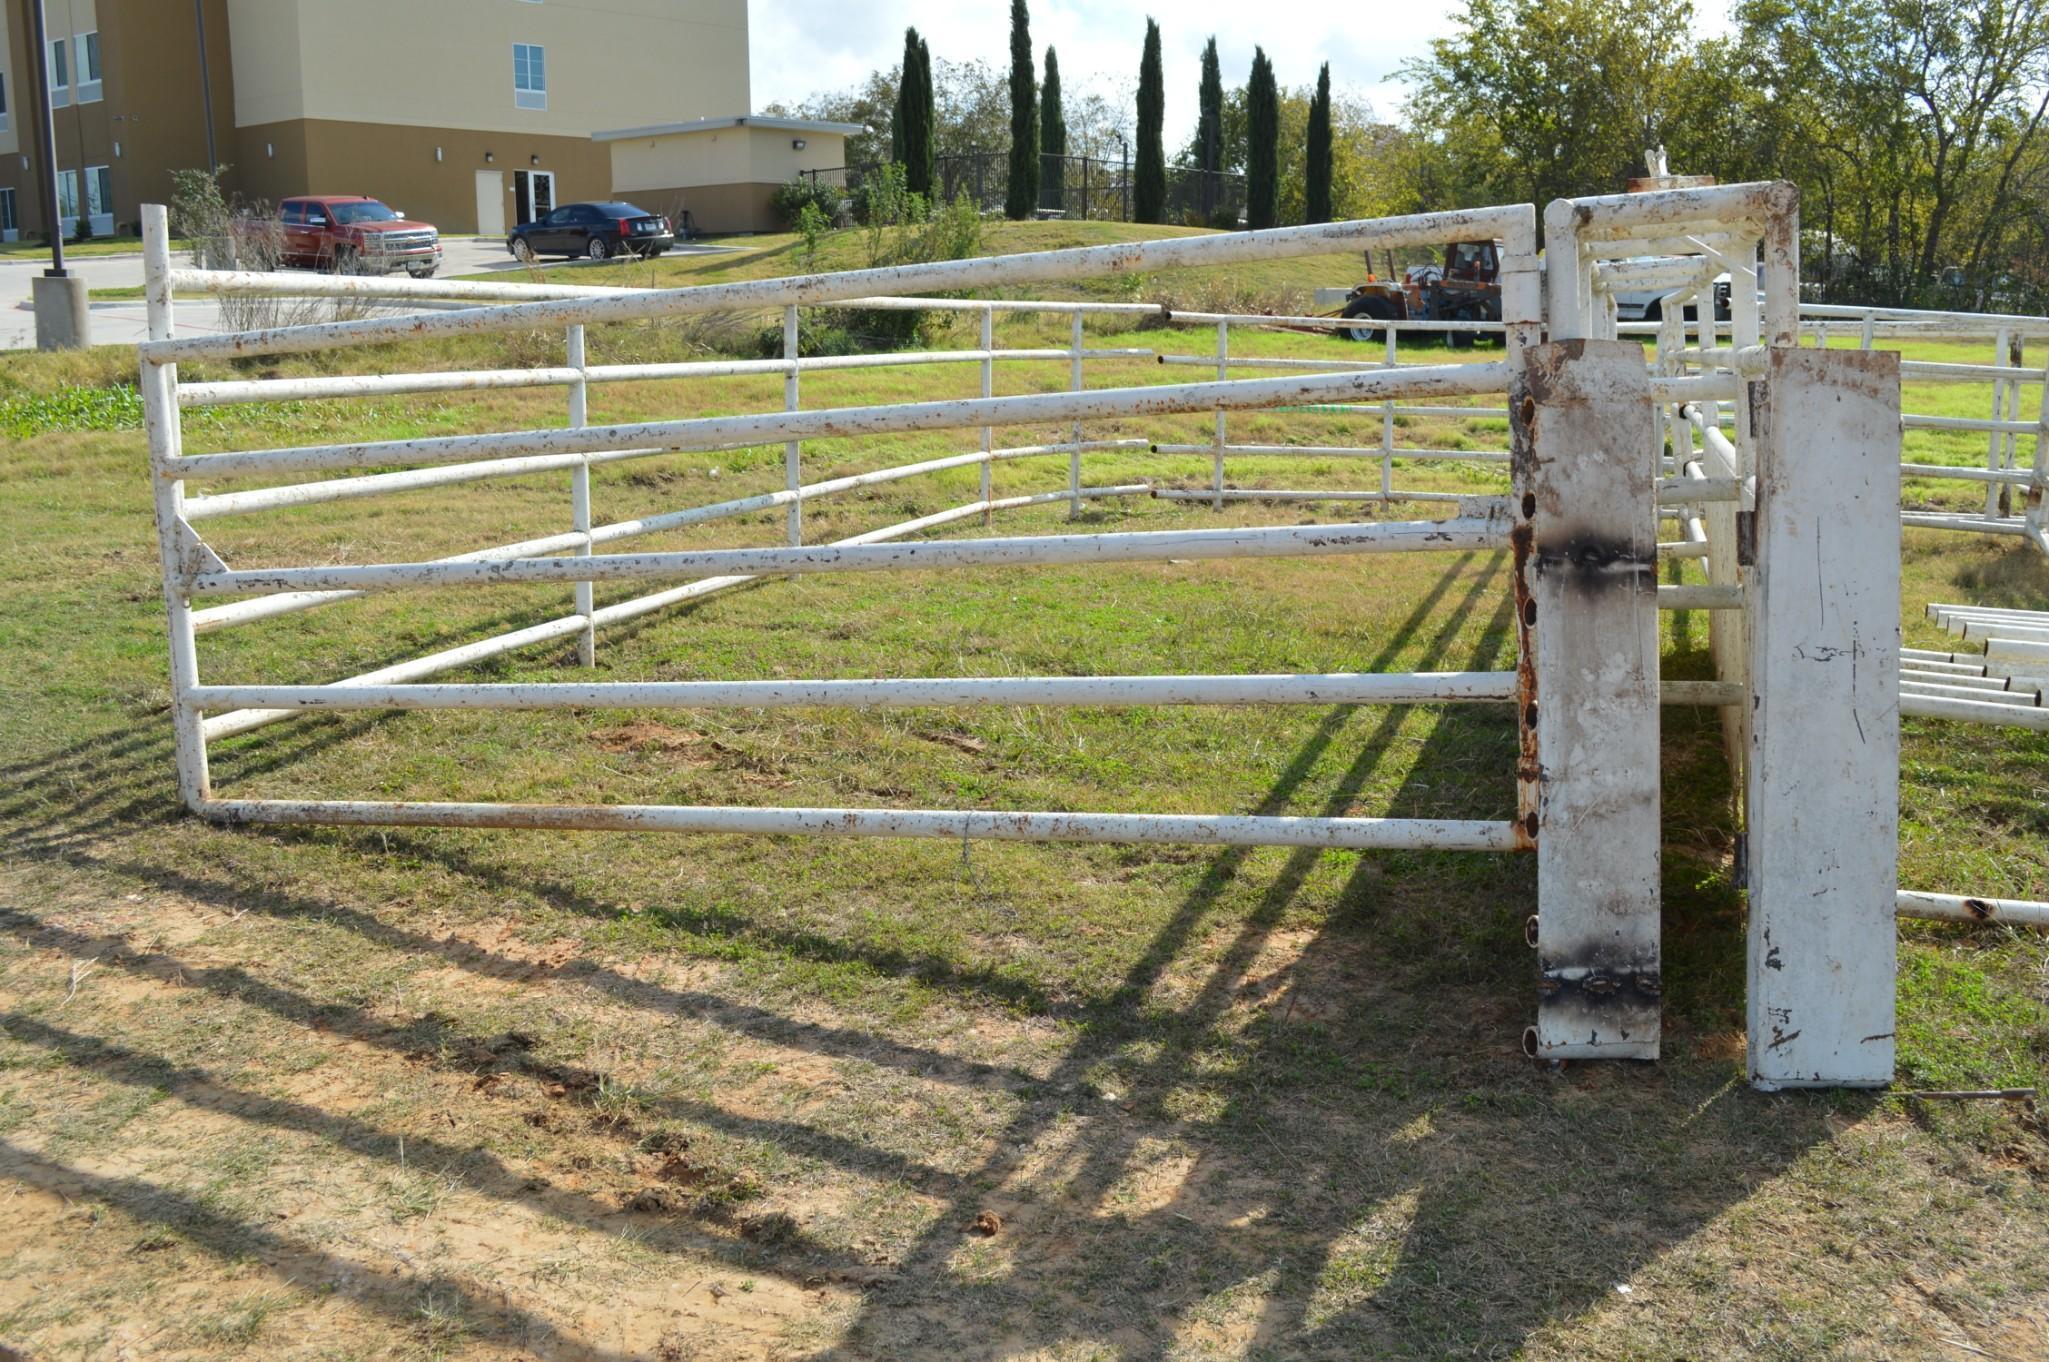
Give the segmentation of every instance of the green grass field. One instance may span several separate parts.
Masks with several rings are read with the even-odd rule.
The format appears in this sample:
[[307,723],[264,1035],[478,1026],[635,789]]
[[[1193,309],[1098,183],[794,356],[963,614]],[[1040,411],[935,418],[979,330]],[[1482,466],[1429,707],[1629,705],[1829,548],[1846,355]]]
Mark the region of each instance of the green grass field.
[[[176,812],[154,531],[128,356],[97,352],[0,360],[0,474],[6,489],[0,832],[0,1342],[28,1356],[1294,1359],[1393,1357],[2039,1357],[2049,1350],[2049,1130],[2031,1104],[1940,1104],[1885,1095],[1751,1093],[1743,1083],[1743,944],[1725,766],[1712,712],[1665,711],[1665,1057],[1657,1065],[1532,1068],[1517,1047],[1534,1007],[1529,861],[1442,854],[209,827]],[[456,713],[305,718],[215,746],[214,776],[225,794],[1502,817],[1513,808],[1514,722],[1495,707]],[[1506,555],[1459,554],[767,580],[600,636],[599,680],[1498,667],[1513,655]],[[1907,721],[1901,879],[1913,887],[2049,899],[2049,735]],[[2049,951],[2038,934],[1911,924],[1901,932],[1900,1088],[2039,1085],[2049,1060]],[[453,552],[567,527],[567,477],[550,475],[209,523],[230,563],[378,561]],[[203,639],[207,679],[325,680],[564,612],[564,591],[506,588],[365,599]],[[559,389],[188,411],[187,451],[563,424]],[[1910,532],[1904,555],[1907,642],[1930,647],[1929,599],[2049,608],[2049,563],[2018,542]],[[780,447],[614,464],[594,475],[599,520],[780,487]],[[594,422],[780,408],[779,378],[613,385],[592,391]],[[837,537],[973,499],[969,468],[810,504],[807,537]],[[1208,507],[1137,498],[1091,503],[1083,529],[1406,516],[1338,503]],[[973,364],[805,376],[806,406],[971,395]],[[593,331],[595,362],[742,345],[766,319]],[[555,362],[558,339],[523,335],[350,356],[359,369]],[[974,447],[974,431],[807,444],[812,477]],[[1372,443],[1379,416],[1281,411],[1231,418],[1235,440]],[[1232,461],[1234,486],[1373,487],[1378,463],[1291,456]],[[1207,459],[1091,454],[1087,481],[1203,485]],[[1287,276],[1136,281],[1195,298],[1247,298],[1334,281],[1295,261]],[[751,255],[660,262],[664,283],[763,276],[798,264],[773,239]],[[1505,419],[1406,421],[1402,444],[1474,451],[1505,447]],[[647,548],[774,542],[781,511],[641,541]],[[1090,324],[1090,342],[1208,355],[1211,331]],[[548,647],[452,675],[494,680],[575,678],[574,649]],[[1666,675],[1707,675],[1705,616],[1667,615]],[[1398,486],[1497,491],[1499,466],[1411,463]],[[1235,354],[1358,355],[1334,338],[1241,330]],[[1088,435],[1203,440],[1209,417],[1090,423]],[[997,464],[997,495],[1062,487],[1065,457]],[[340,356],[187,368],[182,379],[343,370]],[[1176,382],[1203,372],[1127,359],[1092,367],[1091,385]],[[1913,385],[1909,410],[1985,414],[1990,390]],[[1064,387],[1065,362],[999,367],[999,394]],[[1911,457],[1977,463],[1984,439],[1913,433]],[[1064,344],[1064,320],[1003,322],[1001,346]],[[1055,225],[992,232],[992,248],[1074,243]],[[1004,532],[1058,531],[1059,505],[1005,513]],[[1975,488],[1913,483],[1910,502],[1970,507]],[[1065,429],[1015,428],[998,445],[1061,438]]]

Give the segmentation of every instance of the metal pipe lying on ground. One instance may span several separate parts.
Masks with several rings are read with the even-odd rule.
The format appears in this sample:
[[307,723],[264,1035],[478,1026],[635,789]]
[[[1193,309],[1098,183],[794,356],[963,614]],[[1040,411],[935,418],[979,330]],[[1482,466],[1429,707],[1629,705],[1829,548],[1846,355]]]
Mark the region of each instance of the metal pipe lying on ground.
[[1909,918],[1976,923],[2008,923],[2019,926],[2049,928],[2049,902],[2042,902],[1941,894],[1903,890],[1897,893],[1897,916]]
[[1945,698],[1916,694],[1903,688],[1900,698],[1900,713],[1905,716],[1954,720],[2049,731],[2049,709],[2031,708],[1965,699]]
[[2039,704],[2036,694],[2030,690],[2011,691],[2002,685],[1996,685],[1991,688],[1953,685],[1945,681],[1922,681],[1903,673],[1900,682],[1900,694],[1976,701],[2022,707],[2035,707]]

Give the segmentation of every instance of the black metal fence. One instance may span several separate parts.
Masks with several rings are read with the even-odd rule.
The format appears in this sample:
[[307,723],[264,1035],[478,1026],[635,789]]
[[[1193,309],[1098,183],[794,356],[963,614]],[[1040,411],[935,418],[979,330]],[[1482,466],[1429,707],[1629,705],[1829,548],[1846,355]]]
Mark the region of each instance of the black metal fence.
[[[1039,215],[1072,219],[1130,221],[1132,212],[1132,166],[1128,159],[1046,155],[1042,157]],[[1168,167],[1166,222],[1225,227],[1242,226],[1245,200],[1244,178],[1241,174],[1203,171],[1187,167]],[[983,211],[999,211],[1006,205],[1009,183],[1008,152],[978,151],[935,157],[936,197],[949,203],[964,194]],[[863,184],[883,163],[802,171],[802,177],[816,184],[838,185],[857,201]]]

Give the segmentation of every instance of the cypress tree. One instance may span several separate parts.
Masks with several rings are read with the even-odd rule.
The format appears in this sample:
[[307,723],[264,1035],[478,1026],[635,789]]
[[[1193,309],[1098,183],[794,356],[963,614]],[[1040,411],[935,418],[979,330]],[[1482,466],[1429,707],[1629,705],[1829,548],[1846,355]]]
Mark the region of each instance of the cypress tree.
[[891,161],[904,166],[906,187],[913,192],[930,195],[935,175],[933,136],[935,117],[929,49],[914,27],[906,29],[905,48],[891,128]]
[[1275,226],[1277,222],[1278,156],[1278,95],[1273,68],[1262,47],[1256,49],[1246,96],[1248,144],[1246,180],[1248,226],[1256,230]]
[[908,104],[916,82],[917,54],[916,29],[907,29],[904,55],[901,62],[896,97],[892,108],[889,161],[902,166],[907,163],[906,136],[909,121]]
[[1223,155],[1223,114],[1224,94],[1216,39],[1212,36],[1207,42],[1202,55],[1196,147],[1198,166],[1202,173],[1201,202],[1204,221],[1214,226],[1219,207]]
[[1328,63],[1324,63],[1320,71],[1316,89],[1310,105],[1307,128],[1305,202],[1307,223],[1324,223],[1332,220],[1332,137],[1330,75]]
[[1015,220],[1031,217],[1038,205],[1040,181],[1040,131],[1035,72],[1026,0],[1011,0],[1011,68],[1010,72],[1011,138],[1006,216]]
[[920,36],[917,41],[917,76],[914,126],[915,138],[908,146],[907,189],[931,197],[937,189],[936,158],[936,136],[937,122],[931,56],[927,42]]
[[1137,146],[1133,200],[1133,220],[1142,223],[1164,223],[1166,214],[1166,191],[1163,137],[1164,99],[1160,30],[1149,16],[1143,50],[1137,98]]
[[1040,96],[1040,147],[1042,158],[1041,207],[1057,209],[1064,207],[1064,160],[1068,144],[1056,51],[1050,45],[1045,55],[1044,76]]

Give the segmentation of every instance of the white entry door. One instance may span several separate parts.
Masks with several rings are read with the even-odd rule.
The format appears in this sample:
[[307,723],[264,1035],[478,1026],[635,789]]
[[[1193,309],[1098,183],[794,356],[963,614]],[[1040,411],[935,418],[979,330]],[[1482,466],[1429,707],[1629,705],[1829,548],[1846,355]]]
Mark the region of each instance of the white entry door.
[[481,236],[500,236],[506,233],[505,190],[502,172],[491,170],[480,170],[476,174],[477,231]]
[[514,191],[517,222],[523,224],[543,218],[555,208],[554,172],[521,170],[514,172]]

